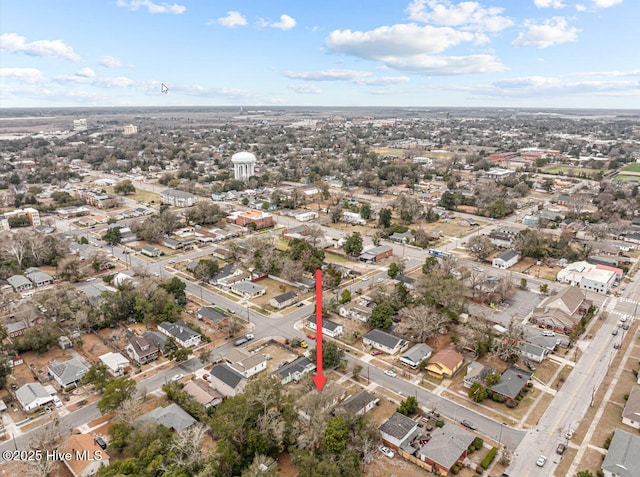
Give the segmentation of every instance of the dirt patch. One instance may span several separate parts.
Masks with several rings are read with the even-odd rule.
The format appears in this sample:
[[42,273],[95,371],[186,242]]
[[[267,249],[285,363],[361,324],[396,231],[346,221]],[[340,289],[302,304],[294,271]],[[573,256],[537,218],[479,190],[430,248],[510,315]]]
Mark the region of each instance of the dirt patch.
[[541,382],[545,384],[550,384],[553,377],[560,367],[564,367],[564,365],[561,365],[549,359],[545,359],[542,363],[535,363],[536,369],[534,373],[535,378]]
[[260,352],[271,357],[267,363],[267,373],[272,373],[279,369],[279,365],[286,361],[291,362],[296,359],[297,355],[293,353],[285,348],[272,343],[259,350]]
[[82,346],[80,352],[92,363],[98,362],[98,358],[102,355],[111,352],[113,350],[103,343],[101,339],[97,336],[93,334],[89,333],[82,336]]
[[71,355],[67,350],[63,350],[56,346],[44,353],[40,354],[33,352],[28,352],[21,355],[24,361],[24,364],[16,366],[13,371],[13,374],[16,379],[16,383],[19,387],[29,382],[34,382],[34,374],[38,380],[45,382],[49,380],[47,366],[54,361],[62,362],[70,359]]
[[294,477],[298,476],[298,470],[293,462],[293,458],[290,454],[285,452],[280,455],[277,460],[277,475],[281,477]]
[[[598,469],[600,469],[603,461],[604,455],[594,449],[589,448],[585,452],[578,466],[578,470],[590,470],[595,476]],[[565,474],[556,474],[559,475],[567,475]]]

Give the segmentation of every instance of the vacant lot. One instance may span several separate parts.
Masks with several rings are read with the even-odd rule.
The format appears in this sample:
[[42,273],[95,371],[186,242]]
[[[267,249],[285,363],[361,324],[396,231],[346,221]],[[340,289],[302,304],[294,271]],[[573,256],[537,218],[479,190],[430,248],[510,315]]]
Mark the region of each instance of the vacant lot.
[[619,181],[626,182],[633,181],[637,182],[640,181],[640,175],[621,174],[617,174],[612,177],[613,182],[614,181]]
[[588,176],[593,176],[603,171],[596,169],[584,168],[569,166],[553,166],[542,169],[542,172],[550,174],[564,175],[569,176],[579,176],[585,174]]
[[270,374],[276,371],[279,367],[279,365],[285,361],[291,362],[296,359],[297,355],[289,351],[282,347],[275,344],[270,344],[260,349],[260,352],[264,354],[269,356],[270,358],[267,364],[267,368],[266,372]]
[[100,356],[109,352],[114,351],[102,342],[99,337],[93,334],[86,334],[82,336],[82,343],[83,341],[81,352],[91,363],[97,362],[99,357]]
[[639,163],[635,163],[633,164],[629,164],[623,167],[620,171],[625,172],[631,172],[640,173],[640,165]]

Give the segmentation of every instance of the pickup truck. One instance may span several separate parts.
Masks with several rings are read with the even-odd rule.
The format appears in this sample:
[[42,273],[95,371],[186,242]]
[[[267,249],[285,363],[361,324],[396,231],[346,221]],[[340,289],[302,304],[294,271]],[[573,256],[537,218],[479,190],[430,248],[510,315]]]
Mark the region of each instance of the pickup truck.
[[248,342],[247,338],[245,337],[241,337],[233,342],[234,346],[240,346]]

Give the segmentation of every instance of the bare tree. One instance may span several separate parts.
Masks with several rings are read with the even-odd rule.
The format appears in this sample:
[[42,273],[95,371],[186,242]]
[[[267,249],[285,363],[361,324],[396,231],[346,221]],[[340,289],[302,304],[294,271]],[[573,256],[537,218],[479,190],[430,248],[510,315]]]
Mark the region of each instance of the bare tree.
[[414,330],[417,341],[424,342],[432,337],[437,335],[440,329],[449,322],[449,318],[444,314],[440,313],[434,306],[420,305],[412,308],[403,308],[400,312],[401,316],[405,317],[408,326]]
[[40,427],[34,434],[29,443],[28,449],[42,453],[42,458],[25,462],[25,471],[26,475],[36,477],[47,477],[51,474],[53,465],[55,460],[45,458],[46,453],[54,449],[60,449],[64,438],[59,427],[59,422],[56,417],[56,421]]
[[307,235],[311,240],[314,247],[316,246],[317,241],[324,238],[325,234],[319,226],[315,225],[310,227],[307,231]]
[[511,319],[508,327],[507,332],[495,339],[493,346],[493,350],[500,359],[506,362],[513,363],[519,359],[521,355],[519,345],[524,336],[524,332],[521,325],[517,324],[514,319]]
[[124,423],[130,423],[134,420],[141,414],[142,410],[142,401],[134,397],[124,400],[115,412],[114,421]]
[[206,427],[203,423],[199,423],[188,428],[176,433],[171,441],[170,450],[171,461],[176,464],[180,468],[184,469],[193,468],[197,468],[203,459],[202,448],[202,441],[206,433]]
[[2,247],[3,251],[14,257],[20,268],[22,268],[26,253],[30,248],[30,243],[31,239],[30,234],[22,230],[20,230],[14,234],[8,233],[2,235]]

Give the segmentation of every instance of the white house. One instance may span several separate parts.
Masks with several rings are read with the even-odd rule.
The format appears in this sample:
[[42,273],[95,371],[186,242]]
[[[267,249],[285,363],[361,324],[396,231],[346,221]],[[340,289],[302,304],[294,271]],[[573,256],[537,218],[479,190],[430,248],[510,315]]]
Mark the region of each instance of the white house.
[[420,363],[424,360],[429,358],[432,353],[432,349],[427,345],[423,343],[418,343],[400,356],[400,361],[404,364],[411,367],[411,368],[416,369]]
[[266,370],[267,362],[266,356],[262,353],[249,353],[241,349],[233,349],[224,357],[230,367],[247,378],[248,378],[262,371]]
[[130,363],[128,359],[119,353],[113,352],[109,352],[99,357],[99,361],[106,366],[108,373],[114,377],[118,377],[123,375],[125,371],[130,367]]
[[289,291],[271,298],[269,303],[273,307],[277,309],[281,309],[291,305],[297,302],[298,298],[297,294],[293,291]]
[[374,329],[363,336],[363,343],[377,349],[389,354],[395,354],[401,351],[407,347],[408,342],[400,338],[385,332],[379,329]]
[[30,412],[40,407],[53,401],[53,396],[46,390],[42,384],[38,383],[28,383],[20,387],[16,392],[16,397],[21,405],[25,412]]
[[626,402],[622,415],[622,423],[627,425],[636,429],[640,429],[640,387],[636,386],[631,389],[629,396]]
[[390,447],[396,450],[406,441],[412,438],[418,431],[418,422],[408,417],[396,412],[386,421],[379,428],[383,442]]
[[158,325],[158,330],[167,336],[174,337],[177,343],[186,348],[193,346],[197,346],[201,340],[201,335],[188,327],[184,321],[180,320],[174,323],[168,322],[163,322]]
[[[343,334],[344,332],[343,326],[328,319],[322,319],[322,334],[334,338]],[[305,323],[308,328],[312,330],[317,331],[315,317],[309,317]]]
[[519,254],[513,250],[509,250],[504,252],[493,258],[492,265],[493,267],[501,269],[507,269],[516,264],[519,260]]
[[275,371],[276,376],[278,377],[283,385],[290,383],[292,381],[298,382],[304,374],[314,371],[316,367],[307,357],[301,357]]
[[373,309],[356,303],[351,302],[340,305],[339,310],[339,315],[343,317],[349,318],[355,321],[366,323],[371,316]]
[[340,407],[347,415],[352,416],[363,415],[375,407],[380,400],[366,390],[361,390],[356,393],[345,400]]

